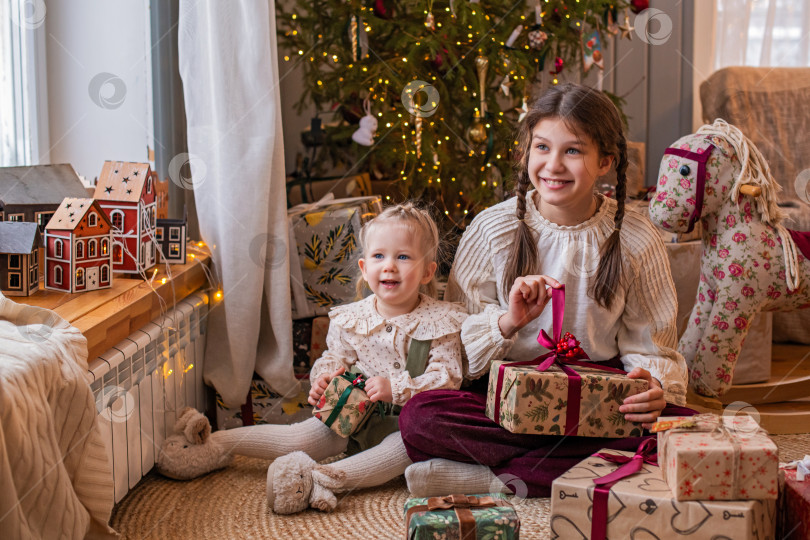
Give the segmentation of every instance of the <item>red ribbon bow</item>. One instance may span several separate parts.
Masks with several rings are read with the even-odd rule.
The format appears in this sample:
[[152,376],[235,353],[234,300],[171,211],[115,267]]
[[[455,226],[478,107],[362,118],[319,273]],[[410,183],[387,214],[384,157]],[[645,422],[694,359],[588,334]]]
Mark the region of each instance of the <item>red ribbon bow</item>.
[[657,439],[649,438],[642,442],[633,456],[628,456],[601,452],[593,455],[604,460],[621,464],[619,468],[604,476],[593,480],[595,487],[593,495],[592,525],[591,540],[605,540],[607,531],[608,503],[610,488],[623,479],[639,472],[642,468],[643,462],[656,466],[658,465],[657,456]]
[[536,370],[542,372],[548,370],[552,365],[556,365],[568,376],[568,393],[566,411],[565,435],[577,435],[579,422],[581,394],[581,376],[570,365],[595,369],[620,374],[626,373],[618,369],[586,362],[580,362],[579,359],[590,359],[580,346],[580,342],[571,334],[567,332],[563,337],[561,328],[564,315],[565,301],[565,285],[557,289],[552,289],[552,327],[553,339],[542,329],[536,341],[550,351],[530,361],[502,363],[499,367],[494,406],[494,417],[498,422],[500,410],[500,401],[503,384],[505,367],[537,365]]

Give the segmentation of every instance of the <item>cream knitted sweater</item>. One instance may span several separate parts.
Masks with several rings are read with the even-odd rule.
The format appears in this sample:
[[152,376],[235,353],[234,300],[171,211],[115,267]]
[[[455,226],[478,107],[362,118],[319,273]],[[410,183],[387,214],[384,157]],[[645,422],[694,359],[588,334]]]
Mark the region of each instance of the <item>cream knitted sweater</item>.
[[[601,307],[586,294],[599,263],[599,250],[614,228],[613,219],[617,205],[615,201],[601,196],[601,205],[592,219],[575,226],[559,226],[545,219],[537,210],[535,190],[527,194],[527,210],[525,218],[537,241],[539,257],[537,272],[554,278],[566,285],[566,307],[562,330],[572,332],[593,361],[603,361],[619,355],[626,371],[642,366],[662,383],[668,403],[685,405],[687,374],[685,361],[676,349],[677,341],[676,326],[677,300],[665,248],[657,232],[646,216],[631,210],[626,210],[621,234],[623,285],[616,288],[616,296],[610,310]],[[445,300],[462,302],[471,314],[463,325],[461,335],[467,358],[467,375],[473,378],[486,374],[492,361],[508,357],[514,360],[529,360],[546,351],[535,341],[541,328],[551,333],[552,315],[550,307],[510,339],[504,339],[497,322],[507,309],[507,299],[503,293],[503,275],[517,226],[516,199],[512,198],[480,213],[468,227],[461,240],[445,296]]]

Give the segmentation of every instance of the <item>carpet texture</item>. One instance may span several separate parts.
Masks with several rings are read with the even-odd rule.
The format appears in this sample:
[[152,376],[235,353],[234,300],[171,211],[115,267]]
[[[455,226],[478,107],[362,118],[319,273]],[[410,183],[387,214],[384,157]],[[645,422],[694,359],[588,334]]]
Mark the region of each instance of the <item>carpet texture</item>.
[[[401,477],[380,487],[340,495],[337,510],[327,514],[312,510],[290,516],[277,516],[268,510],[265,500],[266,471],[269,461],[238,456],[233,465],[225,469],[188,482],[166,479],[153,471],[116,506],[110,524],[127,539],[244,539],[251,538],[306,539],[334,538],[349,539],[399,539],[404,537],[403,506],[409,495],[404,481]],[[550,499],[513,500],[521,522],[521,539],[540,539],[549,537],[548,523],[550,508]],[[772,436],[780,450],[780,461],[796,459],[810,453],[810,434]]]

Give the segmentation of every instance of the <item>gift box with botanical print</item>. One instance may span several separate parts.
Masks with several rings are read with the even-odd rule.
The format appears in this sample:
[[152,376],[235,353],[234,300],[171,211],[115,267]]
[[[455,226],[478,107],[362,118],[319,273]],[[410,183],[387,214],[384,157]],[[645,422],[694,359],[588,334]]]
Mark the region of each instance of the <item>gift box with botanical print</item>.
[[654,438],[645,442],[653,445],[635,453],[604,450],[584,460],[553,481],[551,497],[550,537],[562,539],[584,539],[599,540],[625,538],[659,540],[669,539],[702,540],[774,540],[777,514],[776,500],[720,501],[676,501],[659,468],[655,463]]
[[723,416],[703,414],[691,417],[661,417],[652,428],[658,432],[659,458],[661,469],[676,499],[680,501],[693,500],[721,500],[776,499],[778,495],[778,450],[776,445],[754,419],[747,415]]
[[520,520],[504,494],[496,493],[480,495],[450,495],[442,497],[420,498],[411,498],[405,503],[406,539],[411,540],[433,540],[437,538],[449,540],[515,540],[519,538]]
[[361,375],[353,373],[345,373],[332,379],[313,411],[313,415],[324,423],[340,436],[347,438],[359,430],[365,423],[374,411],[374,405],[364,390],[365,378]]
[[486,415],[509,431],[515,433],[566,435],[594,437],[628,437],[642,435],[641,424],[627,421],[619,409],[625,398],[648,390],[650,384],[644,379],[630,379],[622,370],[579,361],[588,358],[577,340],[569,332],[561,336],[560,328],[564,309],[564,287],[552,290],[553,327],[554,341],[543,330],[537,340],[552,351],[531,361],[518,362],[496,361],[491,366],[486,407]]
[[358,235],[363,224],[381,211],[381,202],[378,196],[320,201],[310,205],[300,205],[288,210],[291,262],[290,262],[293,319],[327,314],[331,307],[352,301],[356,297],[355,280],[358,273],[357,262],[361,255],[361,248],[358,244]]

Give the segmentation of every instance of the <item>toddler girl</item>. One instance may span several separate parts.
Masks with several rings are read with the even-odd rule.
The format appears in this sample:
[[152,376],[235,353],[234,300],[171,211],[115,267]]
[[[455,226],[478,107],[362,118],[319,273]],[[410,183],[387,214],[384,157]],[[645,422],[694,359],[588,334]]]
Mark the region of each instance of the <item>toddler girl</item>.
[[[625,399],[620,409],[628,420],[650,425],[660,414],[691,414],[687,409],[666,404],[685,405],[686,365],[676,348],[676,296],[664,245],[647,216],[625,210],[627,155],[620,114],[604,93],[582,86],[564,83],[549,90],[533,106],[522,123],[519,135],[520,161],[515,197],[480,213],[467,228],[461,240],[448,286],[448,298],[463,302],[471,314],[463,325],[461,336],[468,360],[468,377],[482,377],[467,391],[440,390],[421,394],[405,406],[399,421],[407,451],[414,463],[405,473],[412,494],[426,496],[457,492],[474,493],[511,490],[525,496],[549,496],[551,481],[588,455],[602,448],[636,450],[642,438],[611,439],[512,434],[485,416],[486,391],[490,362],[506,358],[517,361],[531,360],[543,352],[535,339],[541,329],[551,330],[550,289],[566,285],[565,318],[561,329],[573,333],[592,360],[625,369],[629,377],[649,380],[650,390]],[[615,163],[618,181],[615,201],[595,192],[595,181]]]
[[[398,408],[415,395],[426,390],[459,388],[462,378],[460,330],[467,313],[458,305],[432,299],[439,243],[437,227],[427,212],[408,203],[390,207],[363,227],[359,236],[364,255],[359,264],[363,280],[374,293],[363,300],[331,310],[326,352],[313,365],[310,376],[312,384],[309,401],[313,406],[317,403],[332,379],[346,371],[361,372],[367,379],[365,389],[371,401],[391,404],[385,417],[373,415],[362,429],[347,439],[341,438],[316,417],[292,426],[259,426],[266,434],[263,457],[276,457],[300,449],[316,461],[348,451],[360,453],[318,469],[312,476],[313,490],[321,494],[311,504],[321,510],[331,510],[337,503],[332,492],[379,485],[401,474],[410,463],[403,446],[397,425]],[[297,489],[301,454],[297,452],[277,459],[268,468],[267,491],[269,504],[278,514],[303,510],[300,505],[275,504],[280,500],[290,501],[290,494],[284,490]]]

